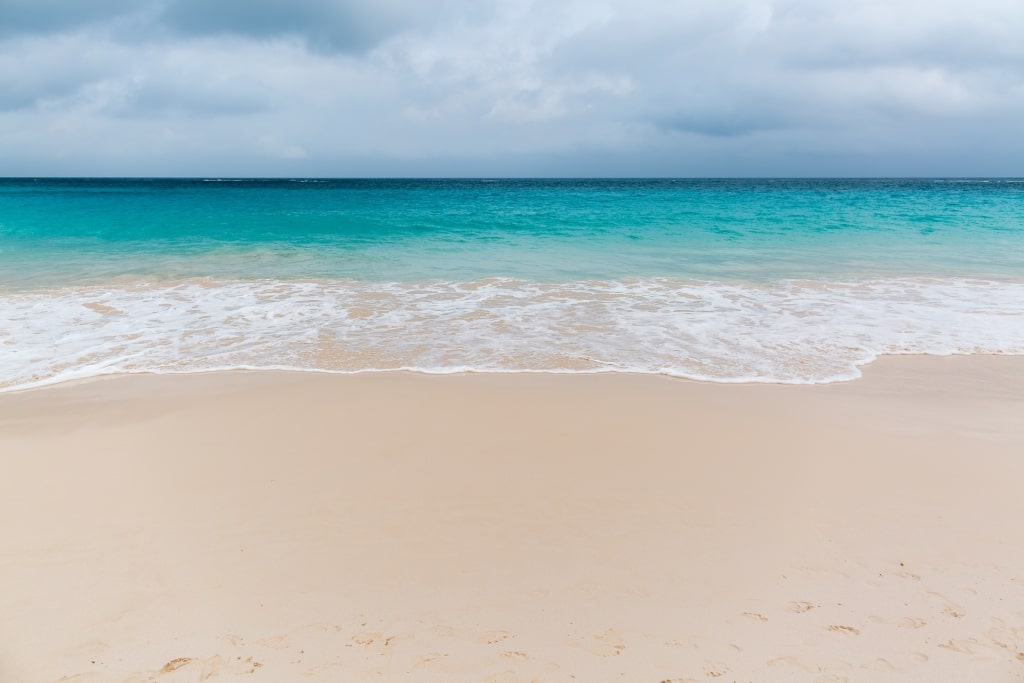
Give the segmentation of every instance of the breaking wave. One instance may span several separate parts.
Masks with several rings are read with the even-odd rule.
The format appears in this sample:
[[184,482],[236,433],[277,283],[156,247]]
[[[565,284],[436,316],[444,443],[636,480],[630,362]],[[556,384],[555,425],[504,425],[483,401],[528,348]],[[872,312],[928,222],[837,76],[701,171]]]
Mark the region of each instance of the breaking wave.
[[860,366],[883,354],[1024,354],[1024,282],[959,279],[879,279],[845,282],[790,280],[771,283],[719,282],[652,278],[546,284],[514,279],[487,279],[464,282],[375,283],[356,281],[247,281],[193,280],[0,293],[0,392],[110,373],[202,371],[241,368],[294,369],[345,373],[404,369],[426,372],[640,372],[720,382],[824,383],[857,378]]

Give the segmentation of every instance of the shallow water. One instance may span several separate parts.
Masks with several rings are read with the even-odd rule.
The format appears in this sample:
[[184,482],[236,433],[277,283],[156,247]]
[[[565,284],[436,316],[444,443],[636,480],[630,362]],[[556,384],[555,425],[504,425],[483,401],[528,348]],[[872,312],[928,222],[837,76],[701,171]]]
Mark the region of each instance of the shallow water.
[[408,368],[430,371],[641,371],[718,381],[827,382],[858,377],[857,367],[883,353],[1024,353],[1024,182],[1016,180],[452,180],[287,180],[218,182],[211,180],[18,180],[0,180],[0,388],[9,389],[110,372],[276,367],[346,372]]

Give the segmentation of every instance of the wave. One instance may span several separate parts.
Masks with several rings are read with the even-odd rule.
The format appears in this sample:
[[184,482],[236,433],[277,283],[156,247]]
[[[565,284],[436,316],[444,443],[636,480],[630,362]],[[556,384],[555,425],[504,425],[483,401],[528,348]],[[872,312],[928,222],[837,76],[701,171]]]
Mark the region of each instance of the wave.
[[346,373],[405,369],[426,372],[640,372],[719,382],[823,383],[855,379],[860,366],[883,354],[1024,354],[1024,282],[957,279],[880,279],[844,282],[794,280],[766,283],[697,281],[652,278],[548,284],[512,279],[490,279],[462,282],[375,283],[352,281],[233,281],[199,280],[0,293],[0,392],[104,374],[142,372],[193,372],[236,368],[309,370]]

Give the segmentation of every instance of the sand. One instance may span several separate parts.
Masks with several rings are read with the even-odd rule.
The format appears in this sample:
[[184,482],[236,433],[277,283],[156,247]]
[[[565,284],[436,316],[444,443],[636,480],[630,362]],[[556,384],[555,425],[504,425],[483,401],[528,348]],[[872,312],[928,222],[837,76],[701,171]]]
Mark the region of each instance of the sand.
[[1024,673],[1024,357],[906,358],[881,359],[856,382],[825,386],[716,385],[640,376],[463,375],[440,377],[398,373],[355,376],[242,372],[201,375],[115,377],[0,396],[0,682],[180,681],[670,682],[693,681],[1022,681]]

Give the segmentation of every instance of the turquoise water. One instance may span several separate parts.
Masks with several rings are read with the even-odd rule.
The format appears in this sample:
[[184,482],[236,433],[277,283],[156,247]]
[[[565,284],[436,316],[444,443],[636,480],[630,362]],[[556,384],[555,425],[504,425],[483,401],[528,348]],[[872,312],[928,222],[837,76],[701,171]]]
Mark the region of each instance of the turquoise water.
[[213,182],[190,180],[0,180],[0,286],[8,288],[89,282],[126,274],[152,279],[188,277],[255,278],[346,278],[371,281],[462,280],[499,276],[551,281],[655,276],[726,279],[857,277],[868,275],[1024,276],[1024,181],[893,180],[623,181],[410,181],[338,180]]
[[0,179],[0,388],[13,388],[108,372],[201,370],[232,367],[280,367],[343,372],[408,368],[430,371],[642,371],[722,381],[822,382],[856,377],[857,367],[881,353],[1023,353],[1024,342],[1024,180],[208,180]]

